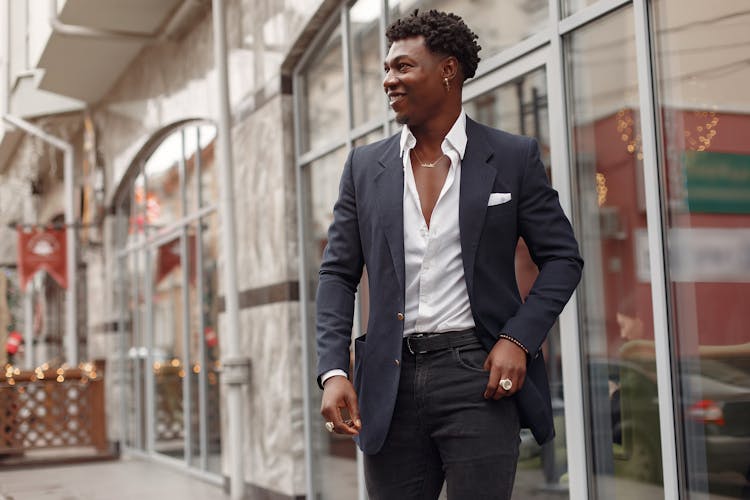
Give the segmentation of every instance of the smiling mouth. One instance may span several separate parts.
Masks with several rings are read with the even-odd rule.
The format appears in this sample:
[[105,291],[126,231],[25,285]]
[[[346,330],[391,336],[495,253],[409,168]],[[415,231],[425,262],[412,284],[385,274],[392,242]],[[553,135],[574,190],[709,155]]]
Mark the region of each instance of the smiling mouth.
[[389,105],[393,106],[403,100],[405,96],[404,94],[393,94],[388,96],[389,100]]

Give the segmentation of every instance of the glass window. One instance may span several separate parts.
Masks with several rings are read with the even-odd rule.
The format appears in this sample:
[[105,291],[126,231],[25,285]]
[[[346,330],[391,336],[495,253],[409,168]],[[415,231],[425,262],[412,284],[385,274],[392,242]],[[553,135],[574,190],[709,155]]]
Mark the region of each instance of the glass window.
[[218,232],[217,215],[214,213],[191,225],[188,234],[188,253],[190,265],[188,293],[189,301],[189,334],[190,344],[188,349],[190,369],[186,371],[190,379],[191,399],[190,422],[192,426],[191,439],[193,465],[218,473],[221,471],[221,420],[219,398],[219,368],[220,353],[218,319],[219,310],[218,269],[218,242],[220,238]]
[[218,189],[217,176],[214,170],[214,140],[216,136],[216,127],[210,124],[188,126],[182,129],[182,138],[184,142],[184,150],[185,164],[187,212],[190,213],[216,202],[218,198]]
[[155,232],[183,216],[182,171],[184,160],[183,143],[181,131],[177,131],[166,138],[145,162],[144,169],[146,179],[143,191],[144,194],[139,196],[139,189],[136,185],[136,204],[142,207],[140,215],[147,230],[147,234]]
[[[174,226],[177,221],[201,209],[210,208],[218,198],[213,152],[216,129],[211,123],[194,122],[175,129],[162,140],[145,162],[119,206],[116,242],[122,253],[118,258],[122,268],[120,305],[122,312],[126,346],[123,396],[126,444],[139,449],[146,449],[147,417],[150,411],[154,424],[152,441],[156,452],[186,460],[188,466],[215,473],[221,470],[221,422],[219,397],[218,292],[218,226],[216,213],[210,210],[201,218]],[[148,397],[147,381],[153,380],[153,407]]]
[[599,0],[563,0],[564,15],[571,15],[587,6],[591,5],[597,2]]
[[153,349],[151,357],[153,362],[155,405],[153,411],[155,426],[154,442],[156,451],[175,457],[183,458],[186,415],[184,404],[185,397],[183,380],[189,369],[183,363],[189,346],[185,346],[184,335],[186,305],[183,300],[187,260],[183,257],[186,249],[188,234],[183,234],[157,247],[149,253],[153,278],[146,286],[152,286],[152,328]]
[[491,0],[474,0],[470,2],[459,0],[391,0],[389,4],[391,8],[390,16],[391,20],[410,14],[417,8],[421,11],[433,9],[454,13],[462,17],[465,22],[479,37],[478,42],[482,47],[480,58],[486,59],[542,30],[547,27],[549,14],[548,0],[503,1]]
[[352,113],[355,127],[371,120],[384,119],[387,111],[385,94],[382,84],[383,77],[382,66],[382,55],[379,49],[382,38],[380,22],[382,0],[359,0],[351,7],[350,14],[351,73],[353,105]]
[[[550,157],[546,75],[545,69],[541,68],[473,99],[464,105],[467,115],[481,123],[513,133],[535,137],[539,141],[543,162],[548,166]],[[542,447],[537,445],[528,429],[522,429],[519,461],[513,493],[523,498],[537,495],[540,487],[545,490],[559,492],[555,495],[562,499],[560,494],[567,490],[562,479],[567,470],[565,439],[565,425],[563,405],[559,331],[556,325],[543,346],[552,397],[556,439]],[[538,273],[524,242],[520,239],[516,254],[516,274],[521,297],[527,296]]]
[[648,248],[646,215],[643,193],[643,169],[633,25],[633,8],[628,6],[578,30],[565,39],[565,52],[571,88],[570,97],[574,167],[577,183],[578,234],[586,266],[579,294],[585,390],[585,405],[591,486],[596,498],[632,498],[633,483],[639,483],[640,497],[663,498],[659,420],[650,283],[647,262]]
[[218,197],[218,187],[213,169],[214,157],[214,142],[216,135],[216,127],[210,123],[201,125],[188,125],[172,132],[159,145],[146,161],[144,167],[146,179],[135,184],[136,208],[141,225],[146,228],[158,231],[186,215],[214,202]]
[[343,70],[342,42],[340,24],[338,24],[329,37],[312,52],[311,57],[300,74],[300,86],[299,90],[302,102],[299,118],[302,130],[301,143],[303,152],[314,150],[345,136],[349,126],[347,115],[347,102],[345,80]]
[[654,25],[660,111],[664,121],[661,174],[666,187],[663,201],[667,217],[668,274],[672,312],[671,323],[679,376],[677,391],[683,426],[681,438],[687,486],[691,494],[708,493],[705,498],[748,498],[750,494],[750,331],[747,326],[750,322],[750,166],[750,96],[746,90],[750,75],[748,58],[750,13],[745,2],[704,3],[694,0],[658,0],[654,2]]
[[[311,328],[311,332],[309,336],[310,366],[316,367],[314,324],[315,326],[315,296],[318,280],[318,272],[322,258],[323,251],[327,243],[327,231],[333,219],[332,208],[338,196],[338,186],[348,151],[344,146],[304,167],[302,172],[308,205],[306,207],[308,234],[305,244],[310,295],[306,310]],[[311,425],[314,462],[313,474],[318,496],[321,500],[347,499],[358,498],[358,490],[356,462],[356,446],[352,438],[325,431],[323,417],[319,414],[320,400],[313,396],[308,413],[313,421]]]

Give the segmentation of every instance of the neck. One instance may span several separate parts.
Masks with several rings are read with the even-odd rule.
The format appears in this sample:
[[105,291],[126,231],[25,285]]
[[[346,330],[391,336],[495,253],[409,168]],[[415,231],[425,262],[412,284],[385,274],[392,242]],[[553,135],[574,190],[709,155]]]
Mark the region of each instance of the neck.
[[430,120],[418,125],[409,125],[409,129],[416,139],[417,143],[428,148],[439,148],[442,142],[458,118],[461,112],[461,105],[453,107],[450,111],[444,112]]

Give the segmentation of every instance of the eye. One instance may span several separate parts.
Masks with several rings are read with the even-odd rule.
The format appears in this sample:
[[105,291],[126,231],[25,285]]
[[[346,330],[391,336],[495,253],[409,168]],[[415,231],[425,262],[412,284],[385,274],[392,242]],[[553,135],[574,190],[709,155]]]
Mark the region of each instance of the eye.
[[399,63],[398,67],[399,71],[404,71],[409,68],[409,65],[405,63]]

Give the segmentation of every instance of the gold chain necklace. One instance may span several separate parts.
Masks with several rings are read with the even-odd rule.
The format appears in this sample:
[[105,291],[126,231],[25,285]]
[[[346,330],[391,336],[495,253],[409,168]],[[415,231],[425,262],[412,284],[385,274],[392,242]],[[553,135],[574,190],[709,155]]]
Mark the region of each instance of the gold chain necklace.
[[416,148],[411,149],[415,154],[417,160],[420,166],[426,168],[435,168],[440,160],[445,156],[445,154],[441,154],[435,161],[431,162],[424,162],[416,150]]

